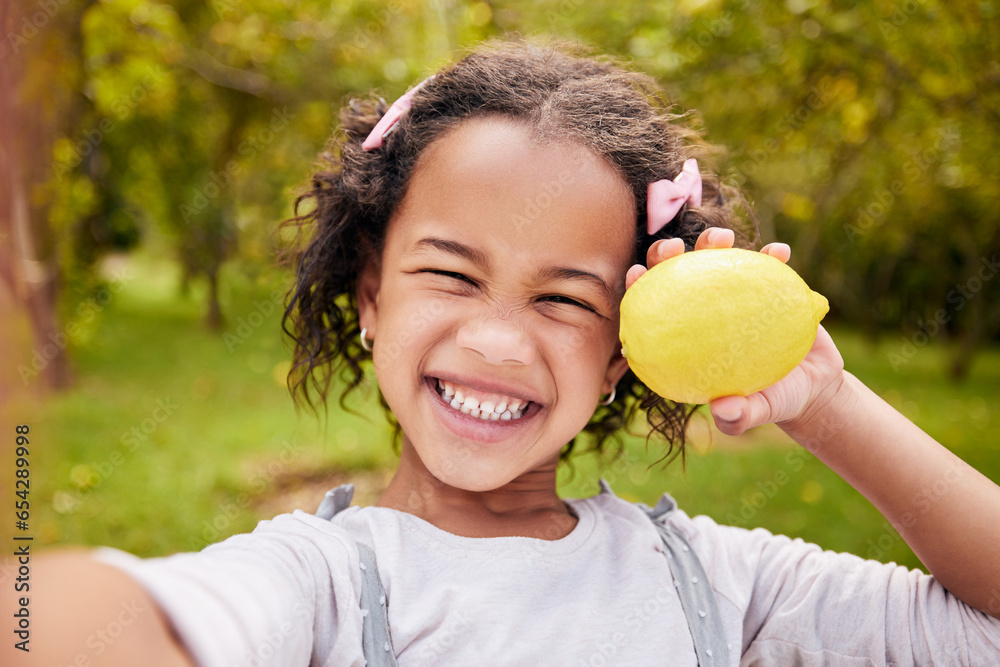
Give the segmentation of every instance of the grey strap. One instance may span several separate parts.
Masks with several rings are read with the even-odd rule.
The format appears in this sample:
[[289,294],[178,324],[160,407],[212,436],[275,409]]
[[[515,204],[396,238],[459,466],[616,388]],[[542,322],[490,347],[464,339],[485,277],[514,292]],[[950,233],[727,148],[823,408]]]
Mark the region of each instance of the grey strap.
[[658,519],[676,509],[676,502],[666,493],[653,510],[641,503],[637,503],[648,515],[662,538],[668,563],[691,634],[698,666],[729,665],[728,648],[722,619],[713,590],[697,556],[683,536]]
[[378,572],[374,552],[367,546],[359,542],[358,545],[362,575],[361,610],[363,617],[363,632],[362,636],[363,650],[367,667],[397,667],[389,633],[386,596]]
[[[363,651],[367,667],[397,667],[390,637],[387,610],[387,598],[378,573],[375,553],[367,546],[357,541],[362,584],[360,606],[363,619],[362,637]],[[327,492],[315,514],[317,517],[329,520],[349,506],[355,489],[352,484],[345,484]]]
[[318,518],[330,520],[338,513],[349,507],[351,501],[353,496],[354,488],[353,484],[344,484],[331,490],[327,491],[324,498],[315,514]]

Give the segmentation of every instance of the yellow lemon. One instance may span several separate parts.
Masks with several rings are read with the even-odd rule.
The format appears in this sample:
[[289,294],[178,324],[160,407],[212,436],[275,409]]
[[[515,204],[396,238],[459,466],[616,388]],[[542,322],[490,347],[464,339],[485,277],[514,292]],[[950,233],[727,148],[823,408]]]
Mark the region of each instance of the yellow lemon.
[[818,324],[830,309],[826,298],[810,289],[794,271],[779,260],[762,253],[739,249],[709,249],[687,252],[660,263],[641,276],[626,293],[621,303],[620,336],[622,351],[634,373],[657,394],[676,402],[701,404],[726,395],[748,395],[774,384],[801,362],[814,343]]

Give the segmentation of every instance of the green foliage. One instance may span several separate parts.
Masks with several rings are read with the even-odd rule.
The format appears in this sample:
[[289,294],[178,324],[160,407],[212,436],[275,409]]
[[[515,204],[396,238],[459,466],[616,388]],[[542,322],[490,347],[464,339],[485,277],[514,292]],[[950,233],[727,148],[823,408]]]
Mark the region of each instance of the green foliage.
[[[791,242],[794,268],[831,300],[833,318],[854,323],[873,335],[881,331],[953,342],[948,365],[955,378],[966,374],[976,349],[1000,333],[1000,284],[990,263],[1000,248],[996,207],[1000,97],[997,23],[993,3],[897,2],[851,3],[696,0],[668,3],[555,0],[337,2],[154,2],[142,0],[109,0],[98,3],[69,3],[41,33],[26,96],[71,119],[53,145],[53,177],[45,196],[70,285],[88,285],[95,260],[109,250],[131,248],[141,239],[173,246],[188,278],[207,277],[211,314],[221,265],[230,258],[265,264],[274,256],[274,222],[290,215],[290,203],[336,122],[336,110],[349,97],[374,89],[391,100],[462,48],[510,32],[577,40],[624,59],[661,80],[673,101],[698,111],[712,141],[728,148],[713,165],[725,180],[747,189],[767,239]],[[58,79],[60,95],[39,84]],[[89,287],[69,296],[74,302],[86,298]]]

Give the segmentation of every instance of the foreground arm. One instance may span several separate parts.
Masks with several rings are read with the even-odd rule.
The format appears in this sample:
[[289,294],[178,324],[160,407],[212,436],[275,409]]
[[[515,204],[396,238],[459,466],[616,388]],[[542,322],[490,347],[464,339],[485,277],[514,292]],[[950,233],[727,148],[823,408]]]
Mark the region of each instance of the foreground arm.
[[871,501],[886,517],[928,569],[951,593],[977,609],[1000,619],[1000,488],[921,430],[852,375],[844,371],[842,383],[828,400],[812,407],[801,416],[778,425]]
[[[253,533],[235,535],[195,553],[181,553],[160,558],[142,559],[113,548],[33,559],[31,613],[33,621],[30,662],[19,656],[14,664],[53,667],[61,665],[198,665],[202,667],[229,667],[233,664],[271,666],[318,664],[356,664],[361,649],[363,618],[359,602],[361,577],[356,545],[343,529],[313,515],[297,512],[260,522]],[[8,654],[0,653],[5,666]]]
[[[86,551],[47,553],[32,560],[30,603],[31,632],[28,652],[18,650],[6,637],[0,649],[0,664],[22,667],[52,667],[56,665],[89,665],[95,667],[130,667],[140,664],[155,667],[192,667],[194,663],[181,646],[159,608],[140,585],[120,570],[94,560]],[[17,601],[10,586],[4,586],[3,594],[4,617],[9,619]]]

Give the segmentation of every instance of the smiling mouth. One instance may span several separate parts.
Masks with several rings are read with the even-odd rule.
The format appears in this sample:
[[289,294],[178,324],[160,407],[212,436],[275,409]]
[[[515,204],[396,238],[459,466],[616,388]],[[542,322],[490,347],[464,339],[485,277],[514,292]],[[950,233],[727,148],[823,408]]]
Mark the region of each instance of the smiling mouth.
[[438,393],[444,401],[453,409],[484,421],[514,421],[520,419],[532,403],[529,401],[493,394],[485,396],[482,400],[467,394],[473,390],[440,379],[435,379]]

